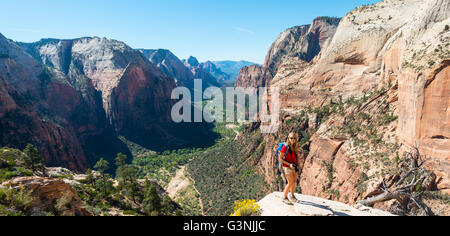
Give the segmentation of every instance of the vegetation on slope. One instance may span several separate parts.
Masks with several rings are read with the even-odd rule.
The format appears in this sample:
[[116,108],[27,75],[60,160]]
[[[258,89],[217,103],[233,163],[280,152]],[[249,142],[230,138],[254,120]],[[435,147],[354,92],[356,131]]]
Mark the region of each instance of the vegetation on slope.
[[117,171],[116,177],[112,178],[106,171],[110,168],[110,163],[101,158],[94,167],[97,171],[88,170],[85,176],[78,175],[77,181],[74,181],[74,174],[54,175],[49,176],[37,149],[31,145],[27,145],[27,147],[22,151],[5,147],[0,149],[0,215],[59,215],[64,211],[60,209],[66,207],[62,203],[65,199],[60,199],[51,207],[47,211],[37,212],[32,210],[30,205],[33,200],[30,192],[26,190],[26,186],[21,186],[14,188],[2,183],[13,179],[17,177],[30,176],[64,179],[71,181],[72,185],[82,200],[84,206],[95,215],[174,215],[181,215],[180,207],[171,200],[158,185],[148,179],[142,180],[138,178],[136,166],[125,163],[127,158],[124,154],[119,154],[116,159]]
[[234,202],[241,199],[259,199],[266,195],[270,187],[266,185],[264,177],[257,165],[263,155],[265,146],[262,133],[257,132],[252,134],[246,134],[238,140],[233,139],[234,135],[225,138],[218,144],[202,153],[198,154],[188,165],[188,170],[190,174],[195,181],[195,186],[201,194],[203,205],[205,215],[228,215],[232,213]]

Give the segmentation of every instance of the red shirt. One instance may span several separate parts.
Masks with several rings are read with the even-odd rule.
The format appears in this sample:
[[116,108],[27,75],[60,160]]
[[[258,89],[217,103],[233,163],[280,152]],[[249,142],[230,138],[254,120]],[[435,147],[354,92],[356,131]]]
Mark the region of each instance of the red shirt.
[[[298,163],[297,160],[297,154],[293,154],[289,149],[289,151],[284,160],[292,164],[296,164]],[[287,146],[283,146],[282,151],[281,149],[281,153],[284,153],[284,155],[287,151]],[[283,167],[291,167],[287,165],[283,163]]]

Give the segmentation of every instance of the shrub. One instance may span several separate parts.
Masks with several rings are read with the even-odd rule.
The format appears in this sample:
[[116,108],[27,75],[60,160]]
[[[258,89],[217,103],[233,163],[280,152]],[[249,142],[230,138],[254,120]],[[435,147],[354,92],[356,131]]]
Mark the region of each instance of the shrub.
[[30,206],[32,201],[31,192],[25,191],[23,186],[20,186],[20,188],[12,188],[8,187],[4,188],[0,188],[0,215],[13,216],[25,216],[30,214]]
[[125,215],[129,215],[136,216],[137,214],[135,211],[131,210],[126,210],[122,213]]
[[247,200],[236,201],[233,210],[233,214],[232,212],[231,216],[255,216],[259,215],[260,207],[256,202],[256,200],[252,200],[246,199]]

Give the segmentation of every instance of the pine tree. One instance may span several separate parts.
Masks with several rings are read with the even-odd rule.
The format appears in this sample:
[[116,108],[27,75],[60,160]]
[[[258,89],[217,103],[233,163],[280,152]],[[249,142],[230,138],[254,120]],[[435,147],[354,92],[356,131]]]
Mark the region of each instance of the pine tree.
[[34,172],[38,171],[36,170],[41,170],[45,176],[45,167],[43,163],[43,159],[39,152],[39,151],[34,145],[30,144],[28,144],[24,150],[24,155],[22,155],[22,159],[26,167],[31,169]]
[[142,198],[142,194],[140,192],[140,188],[139,184],[137,180],[138,172],[136,166],[126,164],[127,157],[124,153],[119,153],[116,158],[117,171],[116,172],[116,178],[119,182],[119,187],[126,192],[127,195],[131,198],[133,202],[137,203],[138,198]]
[[109,162],[105,160],[102,158],[95,164],[94,168],[98,170],[103,175],[108,168],[109,170]]
[[144,212],[148,215],[155,216],[159,214],[161,210],[161,200],[158,194],[154,185],[147,179],[146,179],[144,187],[144,195],[143,204]]
[[109,181],[109,175],[104,172],[108,169],[109,169],[109,162],[102,158],[95,164],[94,168],[98,170],[101,174],[101,178],[96,181],[96,187],[102,195],[103,199],[109,196],[109,194],[112,190],[113,186],[111,181]]
[[176,207],[173,203],[171,198],[166,194],[163,198],[161,204],[161,208],[164,213],[164,214],[168,215],[177,211]]
[[137,181],[137,169],[135,166],[131,165],[127,165],[123,167],[122,176],[122,181],[123,187],[135,203],[137,202],[137,199],[140,195],[140,189],[139,184]]
[[85,179],[87,183],[88,184],[92,184],[90,185],[94,184],[95,180],[95,178],[94,178],[92,170],[89,168],[86,172],[86,179]]
[[121,153],[118,153],[116,159],[116,167],[117,165],[116,173],[116,177],[118,178],[122,178],[123,172],[126,165],[126,161],[127,157],[125,154]]

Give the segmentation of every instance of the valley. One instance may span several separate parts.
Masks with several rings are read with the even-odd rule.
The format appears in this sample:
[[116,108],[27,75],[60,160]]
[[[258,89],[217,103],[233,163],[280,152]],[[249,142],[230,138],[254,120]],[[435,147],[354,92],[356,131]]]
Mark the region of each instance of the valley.
[[[275,155],[278,144],[286,141],[290,132],[297,133],[301,166],[297,191],[301,197],[319,203],[321,198],[327,205],[365,215],[363,211],[384,215],[450,215],[450,82],[450,0],[384,0],[374,4],[359,6],[342,17],[318,16],[308,24],[291,27],[280,33],[270,47],[262,64],[245,61],[199,61],[194,55],[181,60],[169,49],[136,49],[119,40],[96,37],[86,37],[71,39],[44,39],[31,43],[16,42],[0,34],[0,215],[51,215],[106,216],[113,215],[160,216],[217,216],[270,214],[285,186],[279,159]],[[259,115],[255,122],[187,122],[176,123],[171,112],[178,99],[172,99],[172,92],[180,86],[192,93],[204,92],[208,87],[228,88],[278,88],[279,94],[268,94],[266,103],[259,101]],[[192,116],[211,102],[202,98],[201,104],[188,103]],[[294,206],[276,214],[289,215],[298,210],[305,215],[310,207]],[[246,97],[243,104],[236,99],[223,101],[235,108],[248,108],[250,103]],[[261,119],[261,115],[278,115],[278,127]],[[272,104],[278,97],[280,112],[275,114],[276,109]],[[196,91],[195,80],[202,82],[202,91]],[[269,126],[273,132],[262,132],[263,126]],[[227,111],[227,115],[237,116],[236,111]],[[242,213],[238,206],[251,211]]]

